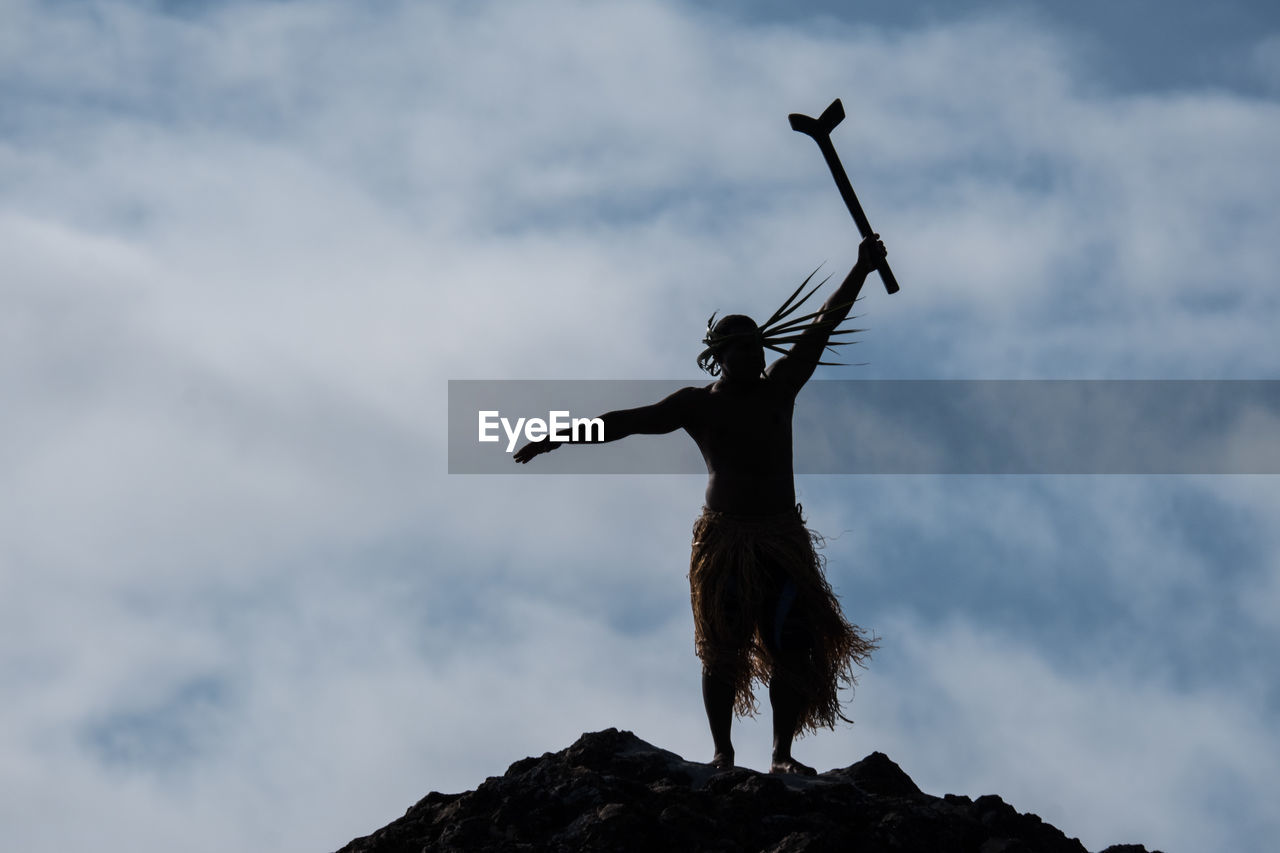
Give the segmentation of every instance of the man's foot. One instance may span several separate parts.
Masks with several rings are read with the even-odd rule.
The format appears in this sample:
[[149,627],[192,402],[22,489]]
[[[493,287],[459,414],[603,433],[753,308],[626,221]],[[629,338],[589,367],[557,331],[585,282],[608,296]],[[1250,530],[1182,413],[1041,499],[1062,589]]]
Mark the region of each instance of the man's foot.
[[721,770],[731,770],[734,766],[734,754],[717,752],[709,763],[713,766]]
[[806,765],[790,757],[782,759],[774,759],[771,764],[770,773],[777,774],[790,774],[810,776],[816,775],[816,769]]

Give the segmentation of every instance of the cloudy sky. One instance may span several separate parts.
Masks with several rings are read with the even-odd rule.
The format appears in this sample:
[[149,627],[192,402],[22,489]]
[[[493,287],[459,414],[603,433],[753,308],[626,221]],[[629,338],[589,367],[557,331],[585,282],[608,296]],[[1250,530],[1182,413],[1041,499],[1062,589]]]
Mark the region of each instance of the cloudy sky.
[[[868,285],[856,368],[822,368],[826,379],[1276,379],[1280,254],[1280,13],[1264,2],[1011,4],[710,2],[150,3],[0,0],[0,812],[6,847],[24,851],[329,850],[381,826],[429,791],[468,790],[521,757],[567,747],[581,732],[616,726],[697,761],[710,758],[685,581],[690,530],[704,486],[697,476],[449,476],[445,425],[448,379],[698,379],[697,341],[712,310],[765,314],[817,263],[841,273],[856,256],[856,235],[813,144],[787,127],[788,112],[817,113],[838,95],[849,114],[835,138],[904,289],[892,298]],[[796,484],[850,617],[883,639],[850,707],[857,724],[799,742],[797,756],[826,770],[883,750],[930,793],[997,794],[1078,836],[1091,849],[1132,841],[1169,851],[1266,850],[1280,831],[1280,677],[1280,480],[1264,476],[923,476],[801,477]],[[739,763],[767,767],[768,717],[736,726]]]

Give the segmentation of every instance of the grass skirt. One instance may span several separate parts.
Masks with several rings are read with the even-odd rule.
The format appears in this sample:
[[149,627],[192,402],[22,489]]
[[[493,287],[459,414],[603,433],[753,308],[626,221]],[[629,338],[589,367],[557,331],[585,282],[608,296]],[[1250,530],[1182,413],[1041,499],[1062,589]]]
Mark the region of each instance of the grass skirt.
[[877,643],[843,617],[839,604],[823,573],[824,560],[817,552],[822,537],[806,528],[798,504],[795,511],[763,518],[738,516],[705,509],[695,524],[689,576],[697,653],[707,673],[733,684],[736,714],[753,716],[758,710],[752,687],[782,679],[800,695],[802,704],[798,734],[834,726],[837,720],[852,721],[841,712],[838,691],[855,683],[854,665],[863,667]]

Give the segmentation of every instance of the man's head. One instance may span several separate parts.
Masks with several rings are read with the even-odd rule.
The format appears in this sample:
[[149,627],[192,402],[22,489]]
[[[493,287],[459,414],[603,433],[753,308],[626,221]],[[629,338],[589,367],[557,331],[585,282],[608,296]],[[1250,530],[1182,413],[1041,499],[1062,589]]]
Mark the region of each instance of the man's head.
[[757,379],[764,370],[763,334],[755,322],[747,315],[728,315],[715,322],[714,314],[708,322],[708,331],[702,342],[708,346],[698,357],[698,365],[713,376],[723,373],[726,379]]

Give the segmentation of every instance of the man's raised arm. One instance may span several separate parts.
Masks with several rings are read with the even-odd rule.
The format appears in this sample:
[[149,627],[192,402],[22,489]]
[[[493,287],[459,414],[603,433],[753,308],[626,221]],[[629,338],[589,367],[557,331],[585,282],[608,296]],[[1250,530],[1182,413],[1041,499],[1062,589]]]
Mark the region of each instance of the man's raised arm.
[[829,341],[832,332],[848,315],[868,275],[879,267],[887,252],[878,234],[872,234],[860,243],[858,259],[844,280],[823,305],[820,313],[804,331],[786,355],[776,360],[767,371],[770,379],[793,384],[797,390],[807,382],[816,368]]
[[[694,400],[702,389],[687,387],[675,392],[657,403],[632,409],[612,411],[600,416],[603,423],[603,441],[608,442],[637,434],[663,434],[672,432],[687,425],[691,416]],[[526,463],[536,456],[558,448],[563,443],[544,439],[539,441],[527,443],[516,451],[513,458],[518,463]],[[578,443],[600,443],[594,441]]]

